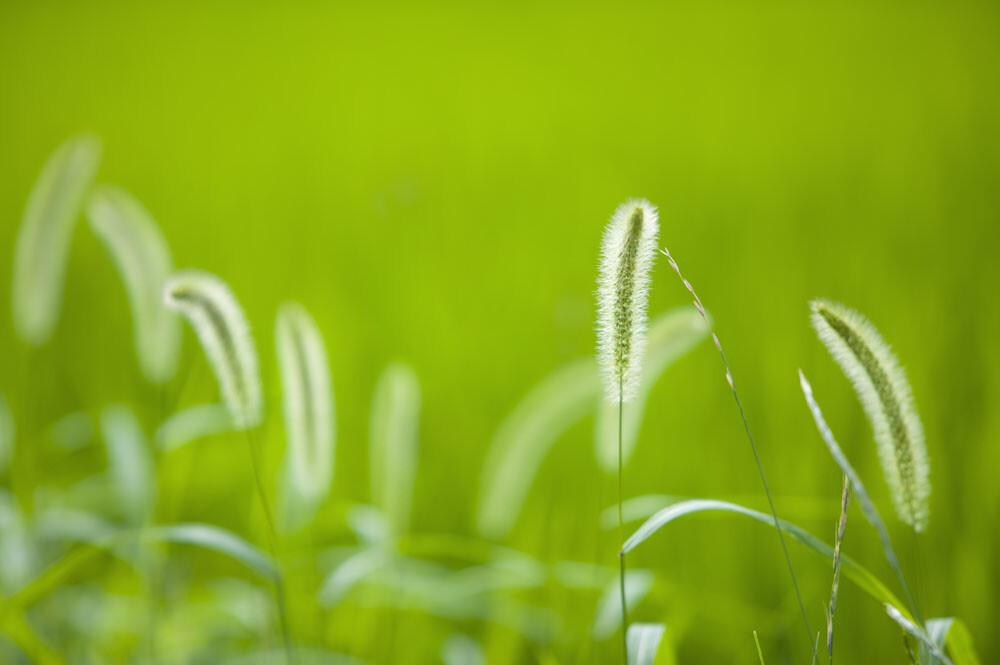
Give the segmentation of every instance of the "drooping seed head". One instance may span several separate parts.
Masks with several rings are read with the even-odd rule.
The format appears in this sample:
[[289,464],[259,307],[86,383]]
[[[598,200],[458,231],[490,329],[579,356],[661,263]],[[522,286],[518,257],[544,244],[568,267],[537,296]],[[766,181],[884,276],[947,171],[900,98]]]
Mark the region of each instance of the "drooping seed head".
[[291,488],[309,502],[321,501],[328,493],[333,473],[334,451],[334,405],[330,373],[326,349],[320,331],[306,309],[297,303],[285,303],[279,308],[275,324],[275,344],[282,378],[283,410],[288,449],[287,466]]
[[635,395],[638,386],[647,324],[647,307],[650,273],[654,260],[659,227],[657,209],[644,199],[632,199],[623,204],[616,210],[604,232],[600,264],[598,290],[598,349],[599,363],[605,378],[607,399],[627,401]]
[[256,349],[245,314],[228,286],[214,274],[196,270],[186,270],[174,274],[167,281],[164,288],[164,301],[168,307],[184,316],[190,323],[195,331],[217,379],[222,397],[231,414],[234,426],[239,429],[252,428],[261,422],[263,415],[263,401]]
[[162,294],[165,281],[173,271],[173,263],[169,247],[160,229],[141,203],[125,190],[111,185],[101,185],[96,187],[87,205],[87,214],[91,228],[108,250],[125,285],[131,306],[136,350],[141,370],[148,381],[156,385],[166,383],[175,374],[180,347],[180,322],[177,315],[164,306]]
[[915,407],[910,386],[899,362],[875,327],[860,313],[839,303],[819,299],[811,302],[811,322],[821,340],[852,383],[864,410],[873,428],[880,461],[897,513],[901,519],[919,532],[925,528],[929,512],[929,464],[925,445],[923,428]]

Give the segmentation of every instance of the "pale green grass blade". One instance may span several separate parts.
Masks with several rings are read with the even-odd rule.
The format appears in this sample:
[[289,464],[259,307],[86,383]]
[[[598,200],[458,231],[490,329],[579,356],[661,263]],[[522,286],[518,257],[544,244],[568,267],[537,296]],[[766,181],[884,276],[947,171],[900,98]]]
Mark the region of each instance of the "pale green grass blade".
[[[682,501],[689,497],[655,494],[642,495],[625,500],[622,505],[622,515],[625,523],[644,520],[668,505]],[[618,508],[616,504],[603,510],[600,519],[600,526],[604,529],[610,529],[616,527],[618,523]]]
[[74,228],[85,197],[95,178],[101,156],[101,142],[93,135],[77,135],[66,140],[49,157],[30,194],[16,243],[12,284],[12,310],[14,326],[20,338],[31,346],[41,346],[49,339],[58,321],[62,300],[66,269]]
[[900,609],[891,604],[885,603],[885,609],[887,613],[904,631],[913,636],[920,642],[922,646],[928,649],[932,655],[940,660],[947,665],[953,665],[950,659],[946,656],[938,645],[928,636],[926,632],[915,623],[908,617],[903,615]]
[[94,426],[91,416],[86,412],[81,411],[71,413],[61,417],[49,426],[49,432],[52,443],[59,449],[65,452],[75,452],[87,446],[92,442],[94,434]]
[[409,526],[419,449],[419,422],[421,406],[421,393],[417,375],[410,366],[400,363],[393,363],[386,368],[377,383],[373,397],[370,424],[370,461],[372,502],[387,515],[397,533],[404,533]]
[[4,396],[0,393],[0,476],[6,471],[11,458],[13,454],[16,438],[16,427],[13,415]]
[[156,474],[148,443],[139,423],[130,409],[122,405],[109,405],[101,412],[101,428],[113,486],[120,508],[132,524],[140,524],[151,515],[156,499]]
[[487,665],[486,655],[478,641],[462,633],[455,633],[446,638],[441,649],[441,659],[445,665]]
[[[698,312],[688,307],[681,307],[662,313],[653,320],[649,328],[638,388],[633,399],[622,405],[622,452],[623,464],[628,462],[634,450],[642,423],[649,393],[660,378],[671,365],[708,336],[710,327]],[[609,402],[602,397],[598,401],[594,431],[595,453],[602,468],[609,473],[618,471],[618,404]]]
[[971,636],[966,625],[962,620],[953,617],[929,619],[926,624],[927,635],[941,648],[946,647],[955,665],[980,665],[980,661],[973,646]]
[[35,574],[38,556],[27,522],[14,496],[5,489],[0,488],[0,592],[6,595],[23,586]]
[[823,440],[843,473],[849,478],[859,504],[866,518],[878,532],[885,556],[896,575],[907,598],[911,611],[919,619],[920,615],[904,577],[901,565],[892,545],[887,528],[859,476],[843,453],[814,398],[811,386],[800,369],[800,384],[808,406]]
[[[619,585],[619,580],[615,578],[606,584],[598,603],[591,631],[592,638],[598,641],[607,639],[615,633],[622,626],[622,614]],[[652,587],[654,579],[653,573],[648,570],[637,569],[626,571],[625,584],[626,605],[631,613],[637,607],[646,596]]]
[[[709,511],[724,511],[743,515],[774,528],[774,521],[772,516],[729,502],[707,499],[692,499],[673,504],[664,508],[649,518],[626,542],[623,549],[627,553],[633,550],[664,526],[683,516]],[[903,605],[888,588],[869,571],[845,555],[841,555],[842,574],[879,602],[891,604],[899,608]],[[800,527],[783,520],[779,520],[782,530],[792,538],[818,554],[832,560],[833,556],[833,549]]]
[[659,623],[635,623],[629,627],[627,637],[628,665],[653,665],[666,627]]
[[196,523],[186,523],[150,528],[143,533],[143,537],[156,541],[191,545],[218,552],[241,562],[260,575],[273,580],[277,578],[277,570],[272,560],[264,552],[233,533],[213,525]]
[[765,665],[765,661],[762,652],[758,637],[756,629],[753,634],[757,654],[760,665]]
[[392,525],[384,514],[372,505],[358,504],[348,508],[346,518],[349,527],[364,545],[375,547],[387,547],[392,544],[393,534]]
[[359,551],[340,562],[327,576],[321,586],[317,598],[320,605],[327,608],[337,605],[355,586],[384,565],[391,559],[391,555],[380,549],[365,548]]
[[163,452],[173,451],[191,442],[217,434],[235,431],[235,427],[227,407],[222,404],[202,404],[189,407],[172,414],[158,427],[155,437],[157,447]]
[[154,385],[160,385],[170,380],[176,371],[181,339],[180,319],[164,305],[162,295],[165,282],[174,269],[170,250],[162,231],[142,204],[122,188],[111,185],[99,185],[94,190],[87,204],[87,215],[91,229],[104,245],[111,257],[125,286],[132,313],[135,346],[140,367],[145,378]]
[[500,425],[495,434],[483,465],[476,520],[478,533],[488,537],[500,538],[507,534],[514,526],[539,468],[554,443],[570,428],[590,412],[601,393],[598,371],[593,359],[579,359],[559,368],[529,392]]

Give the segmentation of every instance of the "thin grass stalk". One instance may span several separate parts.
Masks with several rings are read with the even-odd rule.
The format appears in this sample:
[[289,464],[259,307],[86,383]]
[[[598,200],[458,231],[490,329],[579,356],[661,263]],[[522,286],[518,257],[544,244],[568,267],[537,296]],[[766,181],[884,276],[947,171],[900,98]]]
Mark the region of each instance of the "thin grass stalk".
[[626,566],[624,548],[623,491],[623,461],[622,434],[623,412],[623,388],[620,378],[619,391],[618,445],[618,501],[619,549],[618,553],[619,561],[619,581],[622,615],[622,635],[623,665],[628,665],[628,647],[627,640],[628,620],[625,581]]
[[267,527],[269,548],[275,567],[274,580],[276,600],[278,607],[281,632],[287,662],[291,665],[295,665],[295,661],[286,602],[283,576],[278,555],[278,537],[272,510],[263,484],[260,467],[259,453],[255,433],[255,429],[251,427],[246,430],[248,444],[256,488],[265,518]]
[[754,630],[753,635],[757,653],[760,665],[765,665],[764,659],[756,630]]
[[827,612],[827,647],[830,665],[833,665],[833,622],[837,603],[840,574],[840,559],[841,547],[846,527],[847,515],[850,496],[850,481],[847,474],[843,474],[843,485],[841,501],[841,511],[835,538],[833,566],[833,575],[831,597]]
[[[776,528],[782,551],[788,568],[809,642],[813,642],[813,633],[811,629],[797,580],[784,537],[773,499],[770,492],[756,446],[741,402],[736,389],[729,364],[718,337],[713,330],[711,336],[725,369],[726,380],[730,387],[742,421]],[[704,306],[688,280],[684,278],[677,263],[665,247],[660,251],[665,255],[669,263],[693,298],[693,303],[707,324],[711,326],[706,315]],[[813,662],[818,656],[818,642],[815,642],[813,652]]]

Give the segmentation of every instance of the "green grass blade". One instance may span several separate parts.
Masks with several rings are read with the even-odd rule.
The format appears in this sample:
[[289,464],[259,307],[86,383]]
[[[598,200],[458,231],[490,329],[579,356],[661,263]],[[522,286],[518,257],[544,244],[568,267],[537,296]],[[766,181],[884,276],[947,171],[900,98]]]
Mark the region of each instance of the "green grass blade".
[[[724,511],[743,515],[774,528],[773,516],[729,502],[707,499],[693,499],[675,503],[664,508],[649,518],[625,543],[624,550],[627,554],[644,542],[661,528],[680,517],[708,511]],[[903,605],[888,588],[869,571],[849,557],[843,554],[841,558],[842,574],[879,602],[891,604],[899,608]],[[782,530],[795,540],[817,553],[832,560],[834,552],[832,548],[800,527],[784,520],[779,520]]]
[[87,192],[93,183],[101,157],[101,142],[93,135],[77,135],[66,140],[49,157],[30,194],[16,243],[12,287],[12,310],[14,326],[20,338],[31,346],[40,346],[49,340],[58,320],[61,307],[66,269],[74,228]]
[[[711,330],[699,313],[688,307],[681,307],[662,313],[652,321],[649,328],[639,384],[635,397],[622,406],[622,453],[623,463],[627,463],[633,453],[639,434],[649,393],[666,370],[677,360],[706,338]],[[598,400],[594,430],[595,453],[601,467],[608,473],[617,472],[618,464],[618,403],[609,403],[601,394]]]
[[0,393],[0,475],[5,472],[12,456],[15,444],[16,436],[16,428],[14,419],[8,403],[3,395]]
[[946,647],[955,665],[980,665],[980,661],[972,643],[972,638],[965,623],[960,619],[952,617],[929,619],[926,623],[927,635],[940,647]]
[[109,464],[112,486],[121,509],[132,524],[140,524],[151,514],[156,500],[156,474],[150,450],[141,426],[132,411],[123,405],[109,405],[101,412],[101,429]]
[[277,578],[277,569],[271,558],[259,549],[233,533],[213,525],[197,523],[184,523],[151,528],[143,533],[143,537],[157,541],[191,545],[218,552],[241,562],[261,576],[273,580]]
[[322,584],[317,597],[320,605],[328,608],[337,605],[344,597],[352,589],[364,579],[387,563],[391,558],[390,554],[384,550],[367,548],[359,551],[340,562],[328,575]]
[[538,470],[552,446],[567,430],[590,412],[601,393],[597,366],[591,358],[574,361],[559,368],[530,391],[499,426],[493,438],[483,466],[476,519],[477,531],[486,537],[499,538],[510,532],[516,522]]
[[878,533],[886,559],[895,573],[907,598],[911,611],[919,619],[920,615],[905,579],[902,568],[891,542],[888,530],[859,476],[842,451],[813,396],[811,385],[800,369],[800,384],[808,406],[823,440],[843,473],[850,479],[856,497],[864,515]]
[[925,631],[910,618],[904,615],[899,608],[889,603],[885,603],[885,609],[888,615],[907,633],[913,636],[920,642],[922,646],[928,649],[932,655],[940,660],[946,665],[954,665],[951,661]]
[[753,630],[753,636],[754,640],[757,654],[760,665],[765,665],[764,659],[756,630]]
[[228,409],[224,404],[215,404],[201,404],[185,408],[169,416],[158,428],[154,438],[160,452],[170,452],[196,440],[236,430]]
[[478,641],[462,633],[455,633],[446,638],[441,649],[441,658],[445,665],[486,665],[486,655]]
[[628,628],[627,643],[628,665],[653,665],[665,630],[665,625],[658,623],[635,623]]
[[[611,637],[622,626],[622,616],[619,585],[619,581],[616,577],[607,583],[598,602],[597,608],[592,626],[591,633],[594,640],[600,641]],[[630,612],[634,611],[651,589],[654,581],[653,573],[648,570],[637,569],[626,571],[625,586],[626,604]]]
[[397,534],[407,531],[411,514],[418,456],[421,397],[420,385],[416,374],[410,366],[400,363],[393,363],[387,367],[378,381],[373,398],[370,423],[370,462],[372,502],[388,516]]

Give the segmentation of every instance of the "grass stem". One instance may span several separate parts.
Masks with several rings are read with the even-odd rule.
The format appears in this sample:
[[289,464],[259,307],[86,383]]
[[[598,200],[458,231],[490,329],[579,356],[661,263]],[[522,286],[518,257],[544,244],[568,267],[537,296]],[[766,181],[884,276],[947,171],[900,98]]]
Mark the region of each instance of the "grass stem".
[[624,541],[623,500],[623,454],[622,450],[623,408],[623,386],[621,378],[619,384],[618,443],[618,498],[619,548],[618,552],[619,564],[619,581],[622,615],[622,643],[623,665],[628,665],[628,655],[627,638],[628,620],[625,581],[625,554],[623,550]]

